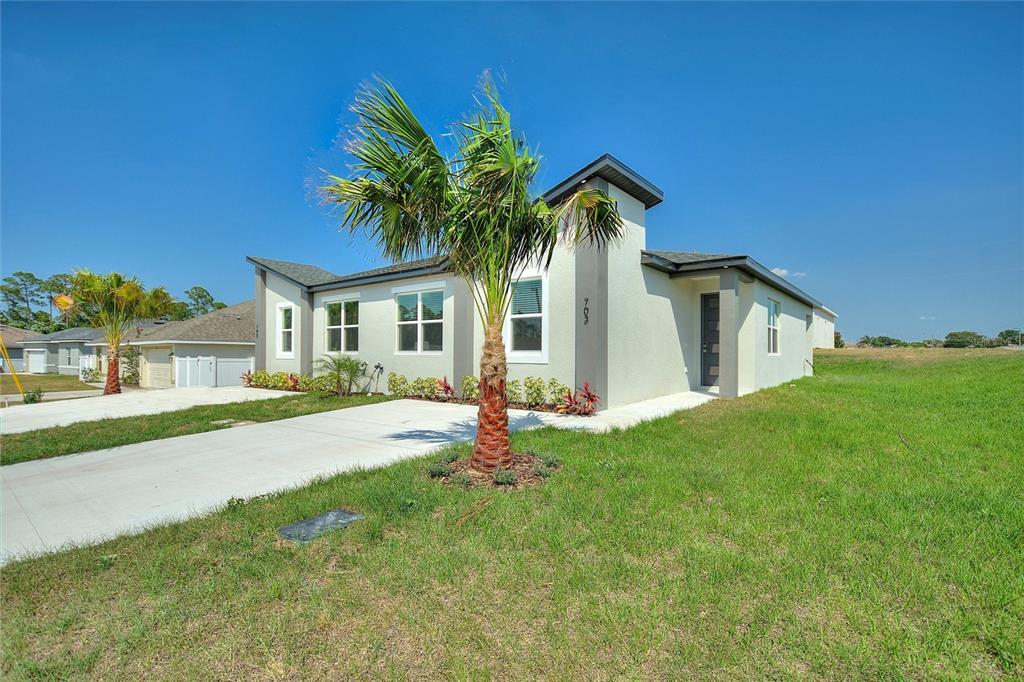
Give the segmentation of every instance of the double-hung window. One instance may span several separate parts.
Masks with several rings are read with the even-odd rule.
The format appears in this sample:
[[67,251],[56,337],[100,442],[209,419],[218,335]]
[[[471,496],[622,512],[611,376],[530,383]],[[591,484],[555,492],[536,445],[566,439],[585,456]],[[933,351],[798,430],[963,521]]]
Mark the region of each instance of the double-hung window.
[[439,290],[399,293],[395,296],[397,315],[397,352],[408,353],[441,352],[443,348],[443,314],[444,292]]
[[779,339],[780,303],[769,298],[767,307],[768,319],[768,330],[767,328],[768,350],[769,354],[779,354],[780,350]]
[[359,349],[359,300],[354,300],[327,302],[325,306],[326,318],[326,348],[328,352],[356,353]]
[[513,285],[510,319],[511,325],[511,351],[539,353],[543,350],[543,278],[531,278],[518,280]]
[[281,358],[289,358],[294,357],[293,343],[294,325],[294,306],[289,304],[279,304],[277,308],[278,324],[277,347],[277,356]]

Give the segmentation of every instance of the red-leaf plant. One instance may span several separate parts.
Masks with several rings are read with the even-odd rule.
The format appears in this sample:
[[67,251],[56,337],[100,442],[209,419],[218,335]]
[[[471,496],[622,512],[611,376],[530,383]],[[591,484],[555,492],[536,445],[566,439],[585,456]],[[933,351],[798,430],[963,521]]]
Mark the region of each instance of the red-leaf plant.
[[595,414],[597,410],[597,405],[600,401],[598,394],[591,390],[589,386],[589,382],[585,382],[583,388],[577,390],[575,394],[570,390],[566,393],[561,402],[556,408],[559,413],[584,416],[591,416]]
[[450,400],[455,399],[456,395],[454,387],[451,385],[446,376],[437,380],[437,395],[443,400]]
[[287,377],[288,383],[288,391],[298,392],[300,390],[299,385],[299,378],[293,373],[289,373]]

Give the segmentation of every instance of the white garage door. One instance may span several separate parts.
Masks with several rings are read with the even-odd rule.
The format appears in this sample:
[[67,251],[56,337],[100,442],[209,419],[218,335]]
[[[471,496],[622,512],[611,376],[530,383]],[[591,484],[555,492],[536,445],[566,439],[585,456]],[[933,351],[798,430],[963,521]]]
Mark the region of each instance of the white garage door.
[[254,358],[235,359],[231,358],[218,358],[214,356],[200,356],[196,357],[179,356],[175,358],[176,368],[176,383],[177,387],[216,386],[236,386],[242,384],[241,376],[243,372],[252,370],[254,366]]
[[143,357],[145,361],[143,371],[145,375],[143,379],[143,385],[150,388],[168,388],[172,386],[171,377],[172,364],[167,347],[157,348],[143,348]]
[[28,359],[27,364],[29,373],[45,373],[45,350],[26,350],[25,353]]

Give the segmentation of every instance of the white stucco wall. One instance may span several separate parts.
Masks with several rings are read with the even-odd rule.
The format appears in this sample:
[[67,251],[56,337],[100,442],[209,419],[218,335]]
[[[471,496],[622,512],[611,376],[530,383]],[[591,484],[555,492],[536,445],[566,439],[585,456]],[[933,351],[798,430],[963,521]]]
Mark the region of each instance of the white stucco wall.
[[[807,319],[811,312],[811,307],[758,280],[753,283],[754,301],[749,314],[753,324],[753,348],[741,348],[741,358],[745,353],[754,360],[752,387],[748,378],[740,384],[747,385],[753,391],[773,386],[811,374],[812,350]],[[768,314],[767,307],[769,298],[781,303],[779,354],[768,353]]]
[[212,356],[221,358],[242,359],[247,359],[254,356],[254,344],[212,344],[190,343],[177,343],[172,346],[175,357],[192,357],[201,356],[205,357]]
[[[266,360],[266,369],[270,372],[282,371],[300,373],[300,351],[302,340],[302,290],[297,285],[274,273],[268,271],[266,279],[266,294],[265,299],[267,332],[264,336],[264,340],[267,345]],[[280,357],[277,350],[280,327],[279,304],[293,304],[293,332],[291,357]]]
[[835,327],[835,317],[824,311],[818,308],[814,308],[813,337],[813,344],[815,348],[835,348],[835,343],[834,335]]
[[[424,277],[318,292],[314,295],[312,348],[314,363],[326,354],[327,338],[325,303],[340,300],[359,300],[359,352],[352,354],[368,364],[371,369],[378,362],[384,366],[384,376],[380,384],[383,391],[388,373],[397,372],[412,380],[419,377],[447,377],[456,387],[458,378],[453,377],[455,369],[455,336],[457,327],[456,302],[469,295],[461,279],[448,275],[429,275]],[[405,292],[435,290],[439,288],[444,291],[442,344],[443,351],[437,353],[417,353],[399,352],[397,348],[397,288]]]

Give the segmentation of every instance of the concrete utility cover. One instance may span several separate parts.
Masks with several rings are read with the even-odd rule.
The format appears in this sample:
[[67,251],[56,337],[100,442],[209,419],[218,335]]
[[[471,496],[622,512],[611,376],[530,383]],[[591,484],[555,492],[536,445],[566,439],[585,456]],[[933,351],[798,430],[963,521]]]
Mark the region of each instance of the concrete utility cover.
[[309,542],[328,532],[344,528],[352,523],[364,519],[364,516],[342,509],[336,509],[317,516],[284,526],[278,529],[279,534],[284,538],[298,542]]

